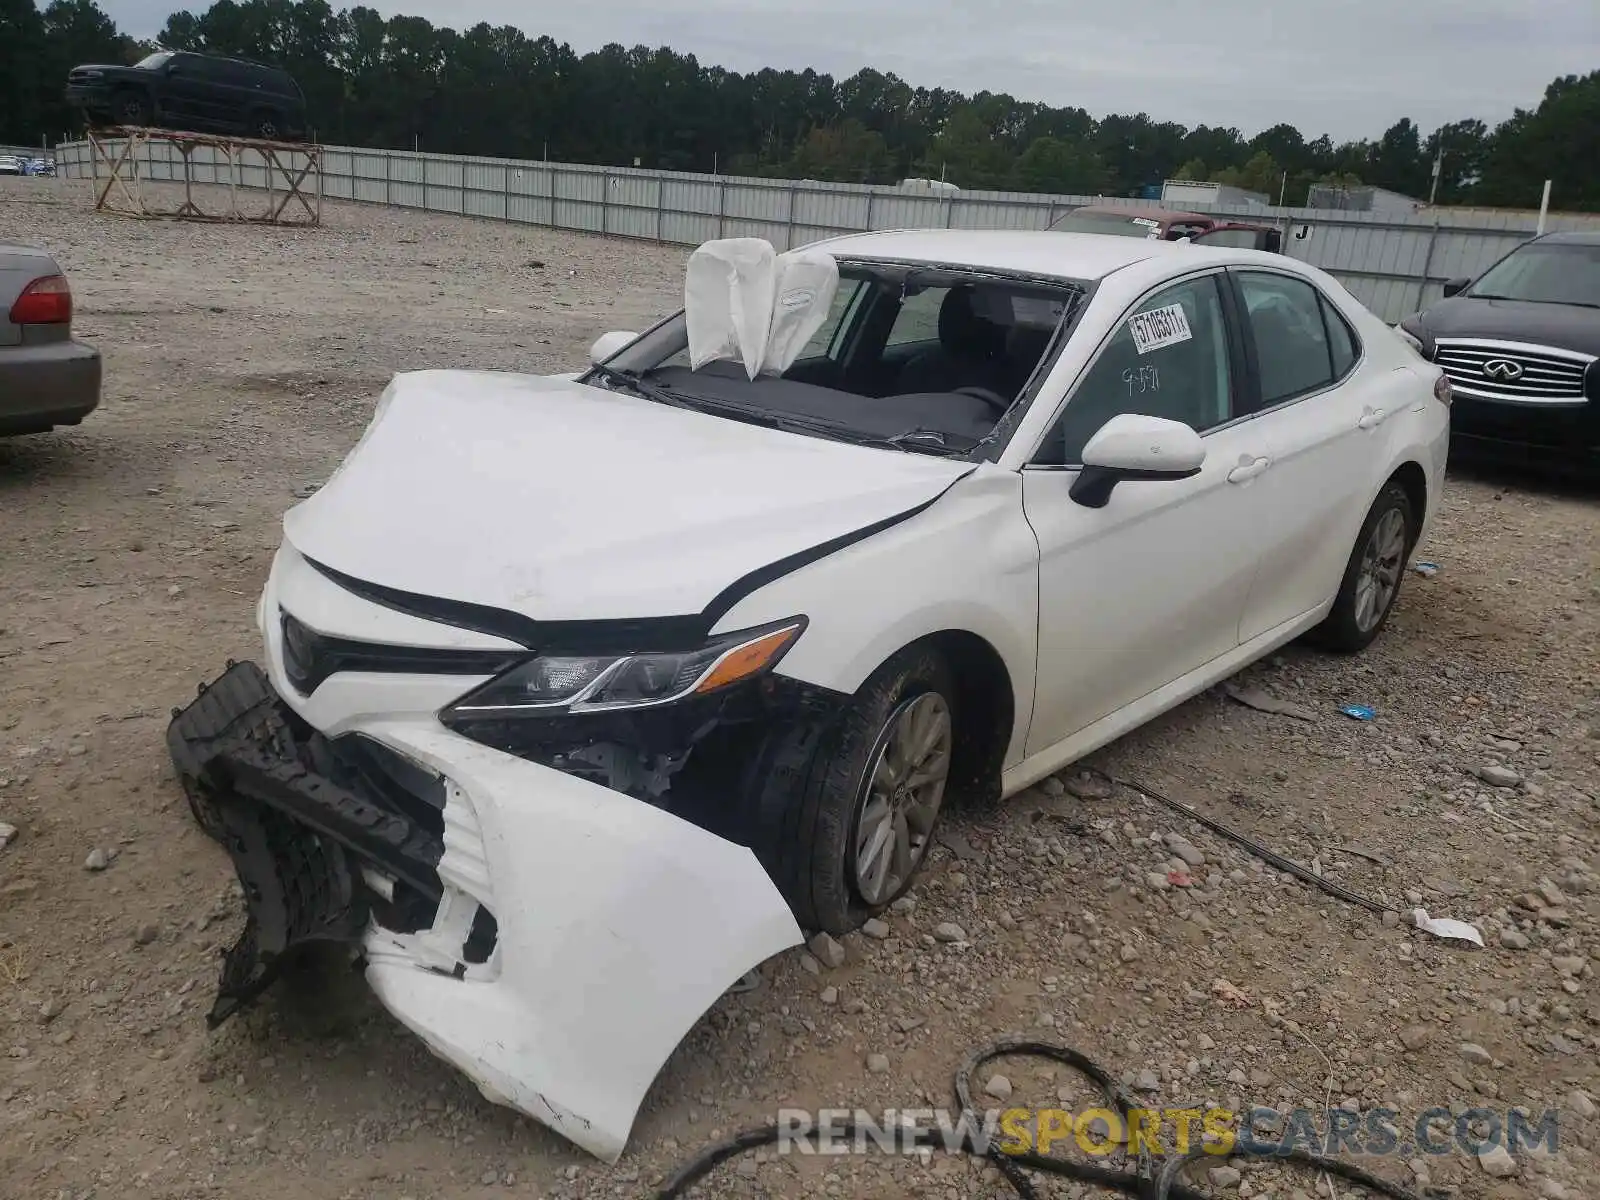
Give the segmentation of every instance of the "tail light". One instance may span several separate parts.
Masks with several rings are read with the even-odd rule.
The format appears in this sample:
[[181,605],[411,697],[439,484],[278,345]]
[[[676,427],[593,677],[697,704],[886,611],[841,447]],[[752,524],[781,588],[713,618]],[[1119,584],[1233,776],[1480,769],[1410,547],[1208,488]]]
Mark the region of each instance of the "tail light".
[[1453,400],[1453,390],[1450,380],[1441,372],[1436,378],[1433,385],[1433,393],[1435,398],[1447,407],[1451,405]]
[[35,279],[24,288],[10,309],[9,320],[16,325],[70,324],[72,316],[72,298],[70,288],[64,276],[54,275]]

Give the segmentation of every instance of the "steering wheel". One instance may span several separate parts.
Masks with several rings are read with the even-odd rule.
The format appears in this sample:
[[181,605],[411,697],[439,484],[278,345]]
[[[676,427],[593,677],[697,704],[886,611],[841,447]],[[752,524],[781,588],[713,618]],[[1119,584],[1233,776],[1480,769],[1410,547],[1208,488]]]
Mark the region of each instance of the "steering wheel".
[[996,417],[1002,416],[1010,407],[1011,401],[992,389],[980,386],[965,386],[955,389],[956,394],[972,396],[983,401],[993,409]]

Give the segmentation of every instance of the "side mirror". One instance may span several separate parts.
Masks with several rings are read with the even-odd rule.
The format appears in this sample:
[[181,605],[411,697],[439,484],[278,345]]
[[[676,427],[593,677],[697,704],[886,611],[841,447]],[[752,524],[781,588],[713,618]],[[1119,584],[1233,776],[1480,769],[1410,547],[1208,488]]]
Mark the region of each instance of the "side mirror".
[[1282,231],[1275,229],[1265,230],[1260,249],[1272,253],[1282,253]]
[[1456,296],[1467,288],[1472,281],[1470,277],[1457,277],[1443,282],[1443,295],[1447,298]]
[[1107,421],[1091,438],[1083,450],[1083,466],[1069,492],[1072,499],[1084,507],[1104,508],[1117,484],[1126,481],[1169,481],[1185,479],[1198,474],[1205,459],[1205,449],[1199,434],[1187,424],[1147,415],[1121,414]]
[[600,336],[592,345],[589,351],[589,359],[592,364],[600,365],[613,357],[623,348],[635,340],[638,335],[630,331],[610,331]]

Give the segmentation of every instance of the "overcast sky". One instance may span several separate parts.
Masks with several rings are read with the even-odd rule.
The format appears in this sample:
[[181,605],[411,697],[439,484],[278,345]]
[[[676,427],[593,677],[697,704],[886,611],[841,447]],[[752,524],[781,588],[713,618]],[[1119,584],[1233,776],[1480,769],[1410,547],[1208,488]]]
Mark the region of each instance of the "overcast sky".
[[[516,0],[403,0],[373,5],[387,16],[402,12],[463,30],[478,21],[519,26],[531,35],[547,34],[583,53],[607,43],[665,45],[734,70],[813,67],[843,78],[866,66],[897,74],[914,86],[1007,92],[1021,99],[1080,106],[1092,114],[1148,112],[1155,119],[1238,127],[1247,135],[1284,120],[1311,137],[1327,131],[1337,140],[1374,137],[1405,115],[1427,132],[1448,121],[1475,116],[1493,125],[1519,107],[1534,108],[1551,79],[1600,67],[1600,0],[1305,0],[1263,5],[1249,0],[1152,0],[1075,4],[1066,0],[804,0],[600,0],[532,5]],[[124,32],[153,37],[178,5],[166,0],[100,0]]]

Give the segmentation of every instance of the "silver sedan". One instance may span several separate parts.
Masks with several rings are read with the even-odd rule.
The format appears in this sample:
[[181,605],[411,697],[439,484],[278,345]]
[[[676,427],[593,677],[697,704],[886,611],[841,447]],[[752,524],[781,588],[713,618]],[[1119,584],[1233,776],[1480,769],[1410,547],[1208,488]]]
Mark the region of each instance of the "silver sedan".
[[70,287],[58,264],[46,250],[0,243],[0,436],[43,432],[57,426],[78,424],[99,405],[102,369],[99,351],[71,338],[72,298]]

